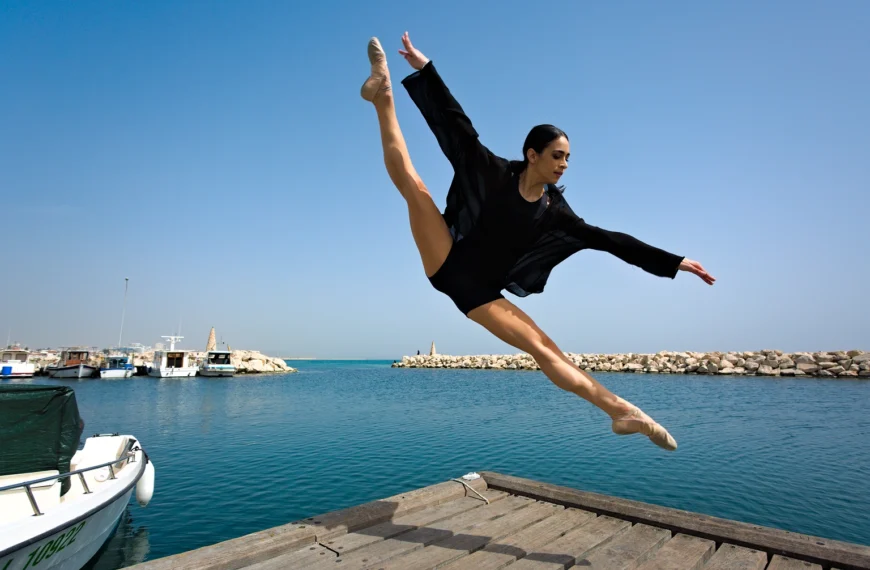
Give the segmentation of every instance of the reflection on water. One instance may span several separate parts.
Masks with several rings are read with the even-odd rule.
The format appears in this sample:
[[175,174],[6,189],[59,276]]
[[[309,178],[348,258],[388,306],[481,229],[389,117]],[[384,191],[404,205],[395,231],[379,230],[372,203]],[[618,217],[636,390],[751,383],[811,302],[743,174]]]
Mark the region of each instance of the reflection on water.
[[141,563],[145,561],[150,549],[148,528],[143,525],[136,525],[128,507],[122,514],[117,528],[113,536],[108,540],[106,544],[82,570],[113,570]]

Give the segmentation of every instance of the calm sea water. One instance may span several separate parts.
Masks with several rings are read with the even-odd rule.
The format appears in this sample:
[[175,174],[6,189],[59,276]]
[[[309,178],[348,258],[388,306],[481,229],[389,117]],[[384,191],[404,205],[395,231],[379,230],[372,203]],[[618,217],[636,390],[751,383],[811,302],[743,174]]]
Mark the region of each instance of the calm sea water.
[[[681,446],[674,454],[663,451],[641,436],[622,437],[611,434],[606,416],[584,401],[553,386],[540,372],[392,369],[389,362],[297,361],[298,374],[227,379],[156,380],[152,379],[62,381],[75,388],[87,435],[98,432],[127,432],[139,438],[156,466],[156,494],[147,509],[132,502],[115,536],[91,568],[113,569],[195,548],[306,517],[433,484],[474,471],[491,470],[586,490],[800,532],[870,545],[870,381],[654,375],[596,374],[606,386],[644,408],[673,434]],[[61,383],[38,377],[36,383]]]

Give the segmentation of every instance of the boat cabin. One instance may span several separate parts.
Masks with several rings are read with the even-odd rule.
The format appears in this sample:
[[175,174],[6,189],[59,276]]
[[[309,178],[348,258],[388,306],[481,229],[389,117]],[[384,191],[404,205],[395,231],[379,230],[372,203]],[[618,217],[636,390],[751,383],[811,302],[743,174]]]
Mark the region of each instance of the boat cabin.
[[107,356],[103,368],[108,369],[125,369],[132,368],[132,364],[131,364],[128,356]]
[[167,368],[185,368],[191,366],[190,359],[190,352],[186,350],[159,350],[154,353],[153,365],[156,367]]
[[0,362],[8,363],[15,362],[20,362],[22,363],[27,362],[30,352],[19,348],[14,348],[12,349],[6,349],[0,352]]
[[231,351],[209,351],[206,358],[206,364],[215,365],[231,365]]
[[90,355],[90,351],[84,350],[63,350],[61,357],[61,366],[75,366],[81,364],[87,364]]

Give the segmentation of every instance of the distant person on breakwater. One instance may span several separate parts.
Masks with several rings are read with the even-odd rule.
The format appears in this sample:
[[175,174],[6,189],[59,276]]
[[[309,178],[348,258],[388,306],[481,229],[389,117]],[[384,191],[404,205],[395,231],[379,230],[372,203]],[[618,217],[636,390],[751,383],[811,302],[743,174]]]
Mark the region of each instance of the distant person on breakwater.
[[377,112],[387,173],[408,204],[411,230],[422,259],[423,268],[433,287],[448,296],[462,313],[505,342],[531,355],[551,382],[601,408],[612,420],[612,431],[621,435],[641,433],[663,448],[674,451],[678,445],[669,432],[634,405],[608,391],[589,374],[575,366],[533,320],[500,293],[503,288],[520,297],[542,292],[552,268],[573,254],[586,248],[605,251],[656,276],[674,278],[679,270],[693,273],[711,286],[716,280],[697,262],[651,246],[631,236],[589,225],[571,210],[560,187],[555,186],[567,168],[570,150],[566,133],[551,125],[538,125],[530,130],[523,147],[523,160],[507,160],[491,153],[478,139],[478,133],[437,72],[432,62],[413,46],[406,31],[400,53],[416,71],[401,81],[424,117],[455,172],[442,215],[413,166],[397,119],[386,56],[377,38],[372,38],[367,47],[372,72],[361,88],[361,98],[373,103]]

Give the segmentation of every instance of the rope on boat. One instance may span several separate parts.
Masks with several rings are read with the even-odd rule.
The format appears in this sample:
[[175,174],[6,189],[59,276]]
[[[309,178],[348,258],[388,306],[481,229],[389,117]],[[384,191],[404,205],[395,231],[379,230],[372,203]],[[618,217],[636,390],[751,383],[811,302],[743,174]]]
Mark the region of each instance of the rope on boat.
[[488,504],[490,504],[489,500],[478,492],[478,491],[469,485],[464,481],[460,479],[457,478],[451,479],[462,484],[468,489],[474,493]]

